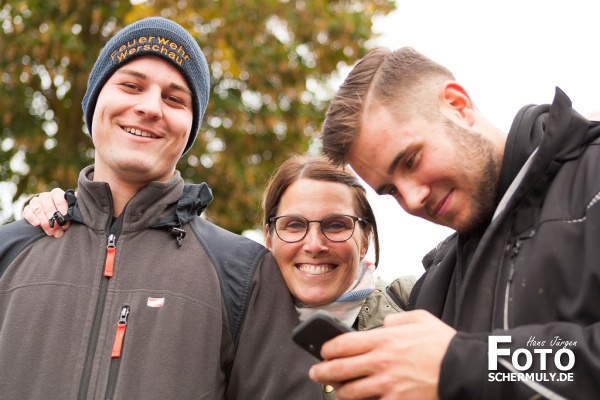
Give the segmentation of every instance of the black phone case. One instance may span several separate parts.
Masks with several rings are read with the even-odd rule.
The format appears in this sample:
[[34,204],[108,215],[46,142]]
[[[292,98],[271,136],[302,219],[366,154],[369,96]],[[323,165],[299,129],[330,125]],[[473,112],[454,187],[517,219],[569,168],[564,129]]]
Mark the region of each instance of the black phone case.
[[292,333],[294,342],[318,359],[323,360],[320,354],[322,345],[329,340],[343,333],[354,331],[354,329],[346,325],[334,317],[328,312],[320,310],[314,314],[295,328]]

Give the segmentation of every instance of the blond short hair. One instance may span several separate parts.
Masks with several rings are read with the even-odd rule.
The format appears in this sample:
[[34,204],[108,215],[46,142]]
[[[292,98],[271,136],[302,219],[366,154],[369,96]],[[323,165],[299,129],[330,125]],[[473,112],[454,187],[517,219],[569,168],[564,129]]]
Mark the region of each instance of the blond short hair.
[[432,114],[433,110],[427,107],[428,102],[424,100],[431,94],[425,89],[432,87],[429,83],[445,80],[455,80],[454,75],[446,68],[409,47],[405,47],[394,51],[384,48],[377,48],[368,53],[353,69],[343,83],[332,101],[322,127],[323,153],[336,165],[346,165],[349,152],[360,130],[363,111],[374,105],[392,106],[398,111],[418,112],[423,115]]

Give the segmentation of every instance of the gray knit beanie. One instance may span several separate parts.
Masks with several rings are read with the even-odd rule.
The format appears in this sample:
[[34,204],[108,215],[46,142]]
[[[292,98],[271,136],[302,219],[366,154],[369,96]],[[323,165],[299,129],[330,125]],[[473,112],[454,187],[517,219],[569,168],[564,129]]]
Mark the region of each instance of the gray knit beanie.
[[195,39],[179,24],[161,17],[149,17],[133,23],[118,31],[104,46],[89,76],[87,89],[82,102],[83,110],[87,127],[91,138],[92,134],[92,120],[98,96],[105,83],[118,68],[140,56],[152,55],[161,57],[175,65],[185,78],[192,92],[193,104],[193,121],[189,139],[183,152],[186,153],[195,141],[208,102],[210,85],[209,70],[205,57]]

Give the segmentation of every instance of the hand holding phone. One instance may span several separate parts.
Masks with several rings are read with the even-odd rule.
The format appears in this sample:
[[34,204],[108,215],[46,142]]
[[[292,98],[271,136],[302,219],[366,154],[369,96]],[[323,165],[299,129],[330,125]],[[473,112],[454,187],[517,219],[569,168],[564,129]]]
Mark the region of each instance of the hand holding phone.
[[321,354],[321,348],[324,343],[343,333],[355,331],[352,327],[348,326],[337,319],[330,313],[323,310],[319,310],[314,314],[295,328],[292,333],[294,342],[314,356],[323,361]]

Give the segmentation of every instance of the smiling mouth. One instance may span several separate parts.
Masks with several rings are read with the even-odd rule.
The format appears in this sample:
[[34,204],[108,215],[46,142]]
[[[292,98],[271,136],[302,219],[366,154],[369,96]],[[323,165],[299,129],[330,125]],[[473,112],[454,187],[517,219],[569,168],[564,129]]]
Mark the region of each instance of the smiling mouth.
[[317,266],[313,265],[299,265],[297,268],[302,272],[307,274],[310,275],[322,275],[330,272],[334,270],[336,268],[331,266],[325,265],[321,265]]
[[123,127],[123,129],[127,132],[136,136],[146,137],[151,138],[158,138],[149,133],[138,129],[127,127]]
[[438,204],[436,208],[432,211],[433,216],[438,216],[438,215],[448,200],[449,196],[452,194],[453,190],[451,190]]

